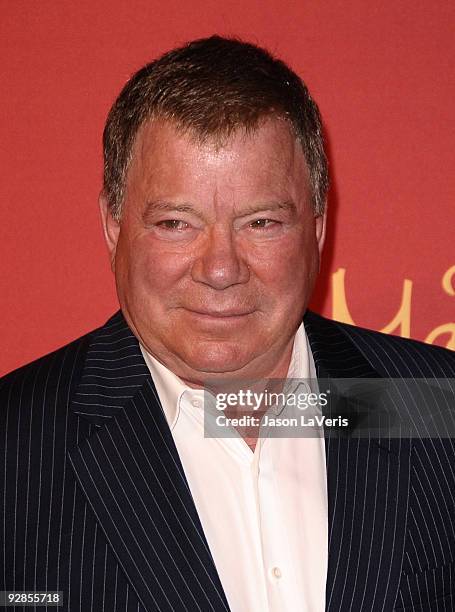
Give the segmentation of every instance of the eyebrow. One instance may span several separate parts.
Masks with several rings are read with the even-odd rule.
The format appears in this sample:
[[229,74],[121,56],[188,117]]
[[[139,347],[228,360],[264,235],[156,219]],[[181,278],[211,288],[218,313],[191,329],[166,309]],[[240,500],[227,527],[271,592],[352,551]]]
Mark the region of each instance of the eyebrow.
[[150,201],[146,203],[146,205],[142,216],[144,220],[148,215],[154,212],[158,212],[162,211],[167,212],[172,212],[189,213],[193,214],[202,219],[203,217],[192,205],[183,203],[179,204],[174,203],[165,201]]
[[290,200],[289,201],[279,202],[265,202],[261,204],[253,205],[250,206],[241,211],[241,217],[247,216],[259,212],[283,210],[295,213],[297,209],[295,203]]
[[[167,212],[188,213],[196,215],[199,218],[203,220],[203,215],[190,204],[182,203],[178,204],[166,201],[147,201],[142,217],[146,219],[148,215],[154,212]],[[282,202],[267,202],[251,205],[242,210],[239,217],[243,217],[260,212],[283,210],[293,213],[297,210],[294,202],[290,200]]]

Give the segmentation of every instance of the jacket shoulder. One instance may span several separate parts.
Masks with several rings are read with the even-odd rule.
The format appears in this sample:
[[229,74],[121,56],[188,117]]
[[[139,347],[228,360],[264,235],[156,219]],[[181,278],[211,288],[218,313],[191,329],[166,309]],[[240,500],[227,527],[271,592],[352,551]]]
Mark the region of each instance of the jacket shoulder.
[[49,394],[59,388],[73,386],[79,380],[82,370],[88,345],[96,329],[60,348],[10,372],[0,379],[0,398],[3,408],[5,400],[14,403],[14,399],[36,396],[37,390],[45,388]]
[[455,377],[455,352],[446,348],[428,344],[420,341],[389,334],[328,319],[312,312],[308,312],[309,319],[329,336],[343,334],[383,376],[394,377],[431,377],[438,378]]

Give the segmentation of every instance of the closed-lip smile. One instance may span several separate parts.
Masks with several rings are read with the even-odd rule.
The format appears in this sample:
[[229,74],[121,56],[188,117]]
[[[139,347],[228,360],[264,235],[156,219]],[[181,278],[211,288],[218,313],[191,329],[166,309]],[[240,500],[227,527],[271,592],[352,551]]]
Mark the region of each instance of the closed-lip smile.
[[190,312],[197,315],[211,317],[220,318],[224,318],[245,316],[252,313],[254,311],[243,311],[231,309],[217,311],[213,310],[206,310],[202,311],[190,309],[186,309]]

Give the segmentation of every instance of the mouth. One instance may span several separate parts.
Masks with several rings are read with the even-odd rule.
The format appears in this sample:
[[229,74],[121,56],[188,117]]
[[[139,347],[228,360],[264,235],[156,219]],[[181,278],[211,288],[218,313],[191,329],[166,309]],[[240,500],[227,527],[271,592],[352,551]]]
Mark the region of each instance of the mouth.
[[202,319],[211,320],[215,319],[224,320],[222,319],[230,320],[239,319],[249,315],[255,311],[249,310],[250,311],[230,309],[222,310],[201,310],[185,309],[192,314]]

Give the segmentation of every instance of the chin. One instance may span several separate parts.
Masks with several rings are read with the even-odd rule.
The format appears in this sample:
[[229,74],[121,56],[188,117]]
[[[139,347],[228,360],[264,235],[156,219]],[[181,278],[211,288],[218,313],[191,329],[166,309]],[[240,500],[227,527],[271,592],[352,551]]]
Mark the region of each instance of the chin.
[[[191,346],[189,351],[182,355],[182,359],[188,367],[201,373],[208,376],[212,374],[234,373],[246,366],[252,360],[253,356],[249,354],[244,354],[243,351],[239,351],[239,346],[225,343],[204,342],[199,344],[195,343]],[[199,347],[195,351],[195,346]]]

